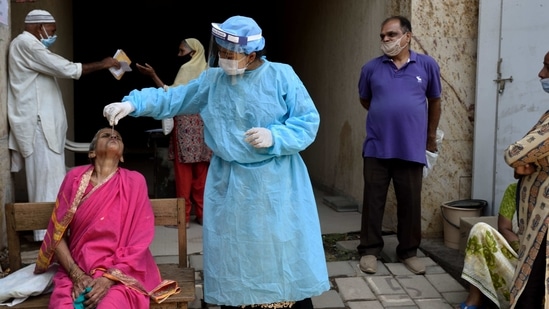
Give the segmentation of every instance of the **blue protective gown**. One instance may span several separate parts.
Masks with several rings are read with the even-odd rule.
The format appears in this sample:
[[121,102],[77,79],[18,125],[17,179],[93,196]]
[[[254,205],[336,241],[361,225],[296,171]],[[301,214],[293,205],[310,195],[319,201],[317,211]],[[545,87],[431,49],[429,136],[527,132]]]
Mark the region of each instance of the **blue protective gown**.
[[[121,101],[131,101],[136,109],[130,116],[147,116],[162,119],[181,114],[199,113],[204,121],[205,142],[213,151],[205,187],[203,239],[204,253],[204,302],[212,304],[237,306],[299,300],[319,295],[330,288],[316,204],[307,169],[299,153],[314,141],[319,125],[319,115],[312,100],[303,84],[290,66],[265,60],[262,66],[252,71],[246,71],[242,76],[230,77],[218,68],[207,69],[199,78],[183,86],[171,88],[166,92],[161,88],[148,88],[132,92]],[[253,127],[264,127],[271,130],[274,144],[268,148],[256,149],[244,141],[244,132]]]

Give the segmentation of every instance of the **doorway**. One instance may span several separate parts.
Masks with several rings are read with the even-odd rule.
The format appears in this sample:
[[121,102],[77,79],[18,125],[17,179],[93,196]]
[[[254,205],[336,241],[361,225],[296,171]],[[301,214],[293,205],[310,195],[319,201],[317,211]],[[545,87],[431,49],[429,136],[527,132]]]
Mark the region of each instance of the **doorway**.
[[[267,56],[270,61],[284,61],[281,56],[283,49],[279,48],[284,32],[282,4],[273,5],[267,10],[258,8],[257,1],[237,1],[231,4],[221,6],[210,2],[196,2],[191,6],[181,8],[181,1],[173,0],[167,1],[147,1],[134,5],[119,1],[102,1],[102,5],[95,1],[73,1],[74,39],[74,60],[80,62],[93,62],[114,54],[117,49],[123,49],[132,61],[132,72],[127,72],[120,80],[116,80],[108,71],[92,73],[74,82],[74,97],[75,141],[88,142],[99,128],[109,126],[102,114],[102,109],[106,104],[119,101],[132,90],[155,86],[150,78],[139,73],[135,67],[135,63],[148,63],[154,68],[158,76],[168,85],[172,83],[181,64],[177,56],[179,44],[183,38],[194,37],[201,41],[207,52],[210,38],[211,22],[222,22],[230,16],[239,15],[252,17],[260,26],[266,39]],[[117,127],[124,139],[128,156],[134,152],[138,153],[150,148],[147,130],[161,128],[161,121],[146,117],[140,118],[127,117],[121,121]],[[77,165],[87,163],[86,154],[78,154],[75,159]]]
[[549,6],[545,0],[524,1],[518,0],[480,1],[477,71],[476,119],[482,120],[475,123],[473,173],[473,198],[481,199],[489,201],[489,209],[487,215],[496,215],[499,210],[499,205],[506,187],[512,182],[516,181],[513,176],[513,170],[504,161],[504,150],[512,143],[522,138],[535,123],[547,108],[547,96],[541,88],[537,75],[542,67],[543,58],[549,47],[535,38],[543,38],[549,23],[546,17],[549,13]]
[[[137,71],[134,63],[150,63],[162,81],[168,85],[172,83],[182,63],[177,55],[180,42],[185,38],[194,37],[201,41],[208,53],[212,22],[222,22],[232,15],[241,15],[251,17],[259,24],[266,39],[267,56],[270,61],[284,61],[279,53],[284,50],[277,48],[284,32],[283,25],[282,4],[267,10],[257,8],[257,1],[241,1],[228,5],[219,6],[209,2],[197,2],[190,6],[181,8],[181,1],[148,1],[133,5],[118,1],[110,1],[100,5],[95,1],[73,1],[74,39],[74,60],[83,63],[97,61],[105,57],[114,55],[117,49],[123,49],[131,60],[132,72],[126,72],[120,80],[116,80],[108,71],[96,72],[83,77],[74,83],[74,106],[75,140],[81,142],[90,141],[98,129],[109,125],[102,115],[103,108],[106,104],[119,101],[132,90],[156,86],[151,79]],[[161,128],[161,121],[146,117],[139,118],[125,117],[116,127],[124,139],[125,147],[123,167],[141,172],[147,180],[150,197],[175,197],[174,178],[172,163],[167,158],[168,136],[147,131]],[[87,164],[88,160],[86,153],[76,153],[75,158],[75,165]]]

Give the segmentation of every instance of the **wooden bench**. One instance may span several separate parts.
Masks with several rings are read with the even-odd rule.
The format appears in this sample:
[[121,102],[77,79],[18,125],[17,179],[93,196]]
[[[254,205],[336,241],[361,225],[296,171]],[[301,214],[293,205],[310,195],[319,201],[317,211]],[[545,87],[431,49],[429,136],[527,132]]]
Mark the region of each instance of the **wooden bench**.
[[[158,264],[163,279],[171,279],[178,282],[181,292],[171,296],[162,303],[157,305],[152,299],[150,308],[159,309],[179,308],[186,309],[188,304],[195,299],[195,278],[194,269],[187,267],[187,242],[185,212],[185,202],[183,198],[165,198],[161,199],[151,199],[156,226],[178,226],[178,251],[179,259],[178,264]],[[21,237],[24,232],[47,228],[55,203],[8,203],[5,210],[6,218],[9,261],[11,273],[22,267],[21,248]],[[9,308],[47,308],[50,294],[46,294],[28,298],[23,303]]]

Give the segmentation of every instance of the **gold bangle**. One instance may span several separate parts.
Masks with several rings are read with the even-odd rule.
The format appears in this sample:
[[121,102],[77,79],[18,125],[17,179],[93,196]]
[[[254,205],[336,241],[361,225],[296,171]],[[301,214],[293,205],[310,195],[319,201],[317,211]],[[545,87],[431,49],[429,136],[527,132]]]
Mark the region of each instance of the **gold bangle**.
[[85,274],[83,273],[80,274],[74,278],[73,279],[73,280],[71,281],[76,282]]
[[[76,263],[73,263],[70,268],[69,273],[69,277],[74,281],[78,280],[79,279],[85,274]],[[79,269],[81,272],[80,274],[76,275],[74,274],[78,272]]]
[[71,280],[75,283],[81,279],[83,277],[87,275],[84,271],[81,271],[78,275],[74,276],[71,276]]

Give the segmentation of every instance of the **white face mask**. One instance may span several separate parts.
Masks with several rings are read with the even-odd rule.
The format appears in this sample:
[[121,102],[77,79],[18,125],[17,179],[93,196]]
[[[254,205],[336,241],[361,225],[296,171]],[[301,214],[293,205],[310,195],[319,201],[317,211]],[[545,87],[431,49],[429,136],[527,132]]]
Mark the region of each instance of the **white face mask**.
[[545,92],[549,93],[549,78],[545,78],[540,80],[542,87]]
[[244,67],[243,68],[239,68],[239,63],[246,58],[243,58],[239,60],[235,60],[222,58],[220,57],[218,62],[219,66],[220,67],[224,70],[227,75],[236,75],[243,74],[247,68],[248,64]]
[[404,35],[397,40],[395,41],[382,42],[381,45],[381,49],[383,53],[390,57],[396,56],[397,55],[408,45],[407,42],[404,46],[400,46],[400,43]]

